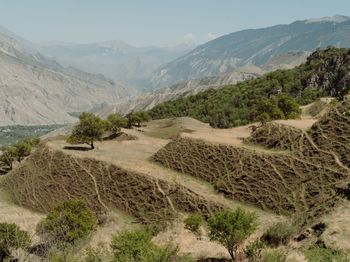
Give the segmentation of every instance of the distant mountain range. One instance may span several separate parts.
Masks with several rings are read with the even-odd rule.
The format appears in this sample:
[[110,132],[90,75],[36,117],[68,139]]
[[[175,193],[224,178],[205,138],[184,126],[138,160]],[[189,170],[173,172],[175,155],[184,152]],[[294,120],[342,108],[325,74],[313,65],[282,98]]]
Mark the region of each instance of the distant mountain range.
[[192,51],[185,55],[161,67],[154,72],[148,83],[149,86],[158,87],[170,86],[179,82],[199,78],[203,76],[212,76],[220,74],[233,69],[248,65],[262,66],[274,57],[292,51],[304,51],[311,52],[318,48],[326,47],[330,45],[338,47],[350,47],[350,18],[345,16],[336,16],[299,21],[286,25],[280,25],[259,29],[252,29],[240,31],[223,36],[197,47]]
[[88,72],[102,74],[112,79],[127,82],[131,85],[142,88],[146,88],[146,80],[150,78],[152,74],[158,67],[167,63],[185,54],[194,48],[195,46],[187,44],[183,44],[173,47],[156,47],[152,46],[146,47],[134,47],[122,41],[110,41],[101,43],[87,44],[48,43],[38,46],[38,49],[44,54],[56,60],[64,66],[72,66]]
[[4,28],[0,28],[0,125],[13,125],[18,124],[27,125],[58,124],[75,122],[76,118],[72,117],[70,113],[72,112],[89,110],[103,103],[116,103],[131,95],[136,91],[126,85],[109,79],[101,75],[90,74],[71,67],[65,68],[53,60],[51,60],[38,53],[35,45],[15,35]]
[[94,111],[103,117],[107,117],[109,114],[117,112],[122,114],[126,114],[132,111],[137,111],[148,110],[160,103],[186,96],[193,95],[208,89],[216,89],[242,81],[258,77],[268,72],[279,69],[290,69],[305,62],[310,53],[301,51],[299,52],[290,52],[280,55],[274,57],[261,67],[249,65],[239,68],[214,76],[207,76],[178,83],[168,87],[160,88],[150,91],[139,96],[114,105],[106,105]]

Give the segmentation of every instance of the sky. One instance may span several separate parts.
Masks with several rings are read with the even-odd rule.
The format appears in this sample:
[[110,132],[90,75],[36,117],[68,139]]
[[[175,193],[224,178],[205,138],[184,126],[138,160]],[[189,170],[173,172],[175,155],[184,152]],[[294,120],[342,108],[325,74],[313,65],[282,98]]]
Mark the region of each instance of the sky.
[[135,46],[172,46],[182,43],[199,44],[228,33],[251,28],[259,28],[273,25],[290,23],[296,20],[337,15],[350,15],[350,0],[122,0],[0,0],[0,24],[16,34],[36,43],[55,41],[74,43],[90,43],[111,40],[122,40]]

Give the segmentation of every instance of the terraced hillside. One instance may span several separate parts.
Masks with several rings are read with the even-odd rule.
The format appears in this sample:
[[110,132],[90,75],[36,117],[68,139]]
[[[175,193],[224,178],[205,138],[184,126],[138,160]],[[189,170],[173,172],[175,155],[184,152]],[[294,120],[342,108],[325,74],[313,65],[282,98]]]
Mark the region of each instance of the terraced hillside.
[[[85,151],[67,150],[65,140],[59,137],[49,139],[28,158],[9,174],[2,178],[0,186],[0,193],[6,191],[17,205],[45,213],[57,204],[69,198],[80,198],[86,200],[92,208],[110,221],[94,234],[92,241],[100,241],[109,242],[111,235],[121,226],[131,228],[136,226],[135,221],[139,223],[157,223],[164,222],[169,225],[168,229],[157,237],[157,242],[178,244],[183,252],[189,252],[197,257],[204,255],[221,257],[227,255],[223,248],[207,239],[198,240],[192,233],[184,229],[183,220],[187,213],[200,213],[207,216],[219,209],[240,207],[257,212],[259,220],[259,228],[254,237],[261,235],[263,231],[272,224],[285,218],[227,198],[215,191],[210,184],[198,179],[173,171],[158,164],[151,160],[153,155],[181,133],[198,136],[214,132],[214,137],[223,141],[234,133],[236,136],[249,135],[249,130],[246,126],[236,130],[218,130],[211,128],[207,125],[190,118],[181,118],[155,121],[150,122],[138,130],[123,130],[134,139],[97,142],[95,150]],[[11,212],[7,205],[2,208],[0,204],[0,212]],[[122,217],[114,213],[127,215],[127,220]],[[32,223],[28,228],[36,228]]]
[[280,124],[272,123],[257,129],[250,137],[245,139],[247,145],[234,146],[222,144],[215,144],[184,137],[179,137],[168,144],[155,155],[154,160],[167,167],[204,180],[212,184],[218,192],[222,192],[228,197],[243,202],[252,204],[264,209],[270,209],[282,214],[293,214],[301,224],[308,224],[335,205],[337,200],[336,187],[341,187],[350,181],[349,171],[350,163],[349,158],[350,118],[343,113],[350,107],[348,100],[336,105],[322,118],[307,131]]
[[[335,223],[334,215],[343,214],[339,208],[336,188],[345,186],[350,182],[348,157],[350,133],[350,118],[345,114],[350,106],[348,99],[331,107],[321,119],[309,118],[298,120],[284,120],[267,123],[253,132],[250,125],[227,129],[215,129],[199,121],[189,118],[177,118],[152,121],[139,129],[125,130],[129,138],[98,142],[95,150],[81,151],[67,149],[64,137],[49,138],[27,159],[1,180],[0,193],[6,191],[12,199],[19,205],[45,213],[57,204],[69,198],[80,198],[86,200],[93,209],[103,217],[113,217],[121,222],[108,224],[96,232],[92,241],[109,241],[114,229],[121,225],[128,228],[137,226],[134,221],[141,223],[165,222],[168,226],[166,231],[157,236],[156,241],[174,243],[179,245],[182,251],[191,253],[198,257],[204,254],[211,256],[225,256],[226,252],[207,240],[199,240],[184,230],[183,219],[190,213],[200,213],[207,217],[218,209],[242,207],[257,212],[259,228],[252,238],[258,237],[273,223],[290,219],[298,221],[302,225],[306,226],[323,219],[323,215],[336,206],[337,213],[329,213],[326,221],[330,225],[325,236],[333,241],[336,228],[345,226],[346,218],[341,215],[343,223]],[[0,207],[2,212],[10,212],[9,203]],[[27,224],[27,228],[36,228],[33,224]],[[125,214],[128,219],[114,214]],[[18,217],[15,221],[21,221]]]
[[156,222],[171,220],[176,210],[186,212],[199,212],[206,216],[222,207],[219,203],[206,199],[194,192],[178,184],[150,177],[93,159],[87,158],[75,158],[58,151],[53,150],[46,146],[42,146],[20,167],[4,182],[5,186],[12,189],[13,195],[17,202],[21,204],[43,212],[47,212],[60,203],[68,198],[75,198],[84,199],[97,212],[105,212],[113,208],[121,210],[137,218],[144,223]]

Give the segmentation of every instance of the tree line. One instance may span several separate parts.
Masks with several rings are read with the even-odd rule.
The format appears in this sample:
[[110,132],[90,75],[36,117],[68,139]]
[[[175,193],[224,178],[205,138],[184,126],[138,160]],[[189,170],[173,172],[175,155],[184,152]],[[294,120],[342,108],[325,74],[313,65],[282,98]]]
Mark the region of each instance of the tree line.
[[124,128],[141,127],[141,123],[149,120],[149,115],[145,112],[132,112],[128,114],[124,117],[118,113],[110,114],[105,120],[94,114],[85,112],[79,116],[79,123],[75,126],[67,140],[70,144],[88,144],[94,150],[94,141],[101,141],[103,136],[106,132],[110,132],[110,138],[115,138],[121,133],[121,129]]

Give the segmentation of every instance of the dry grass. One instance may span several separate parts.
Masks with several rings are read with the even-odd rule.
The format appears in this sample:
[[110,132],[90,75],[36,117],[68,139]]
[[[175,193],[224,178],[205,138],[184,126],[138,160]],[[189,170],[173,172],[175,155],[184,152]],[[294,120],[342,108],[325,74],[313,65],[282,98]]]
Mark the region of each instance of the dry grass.
[[180,172],[185,173],[204,180],[212,184],[218,192],[223,192],[226,196],[242,202],[256,205],[264,209],[271,209],[282,214],[294,214],[295,218],[302,224],[310,223],[314,218],[318,217],[334,206],[337,200],[335,188],[349,182],[350,150],[350,119],[342,114],[349,106],[349,102],[345,101],[335,107],[308,131],[274,123],[270,124],[258,129],[248,140],[251,144],[265,147],[268,149],[292,151],[287,153],[283,151],[272,154],[238,146],[230,146],[222,144],[210,144],[211,139],[204,141],[185,138],[178,138],[169,143],[154,156],[155,161]]

